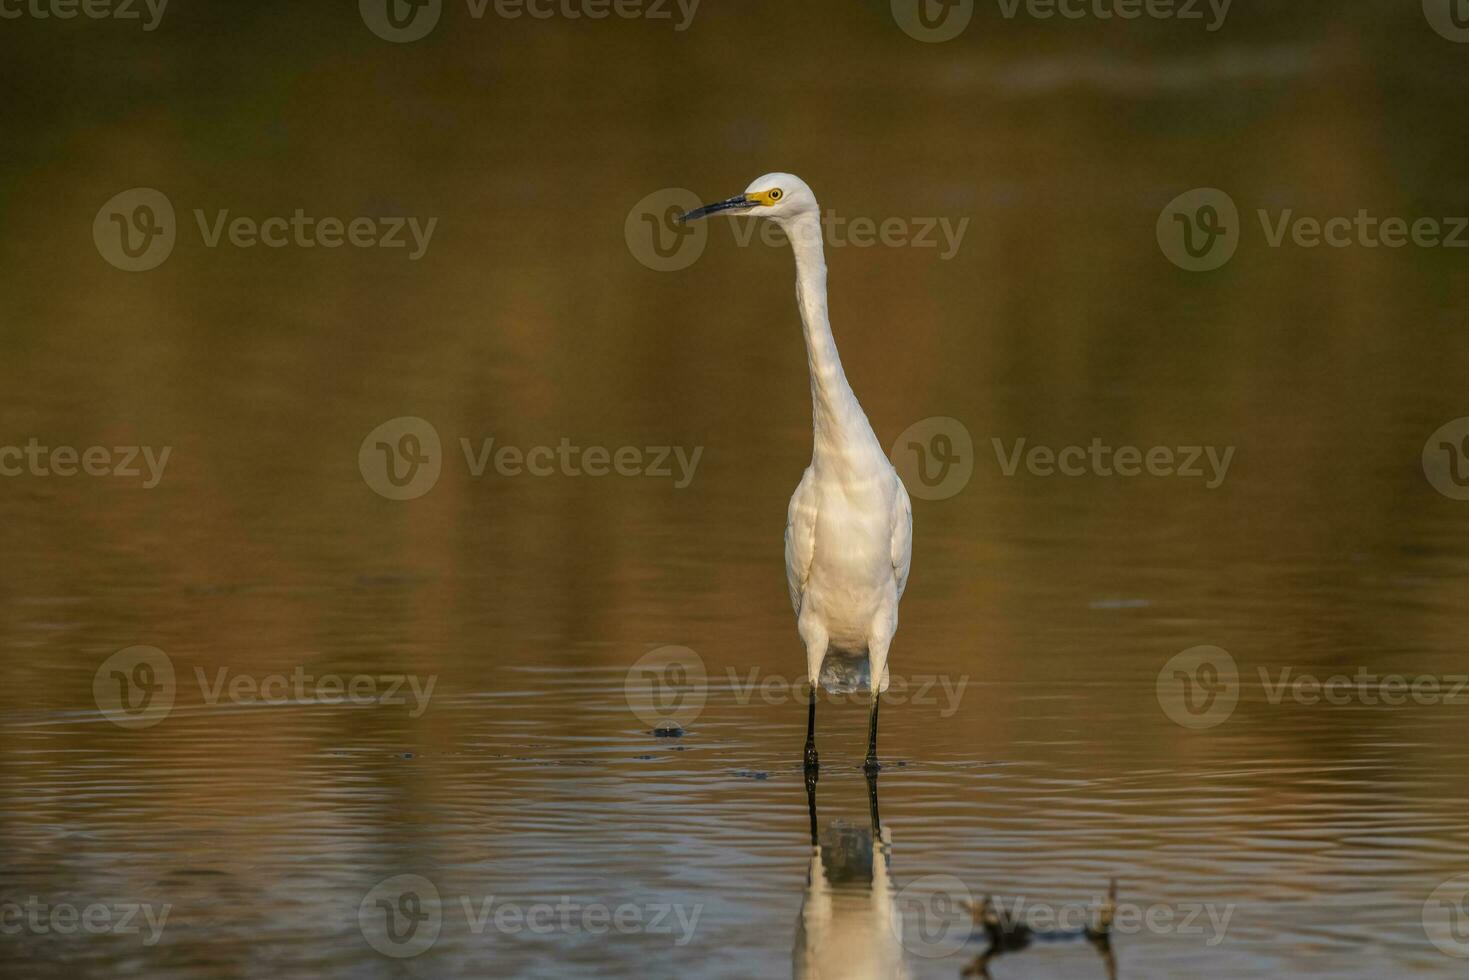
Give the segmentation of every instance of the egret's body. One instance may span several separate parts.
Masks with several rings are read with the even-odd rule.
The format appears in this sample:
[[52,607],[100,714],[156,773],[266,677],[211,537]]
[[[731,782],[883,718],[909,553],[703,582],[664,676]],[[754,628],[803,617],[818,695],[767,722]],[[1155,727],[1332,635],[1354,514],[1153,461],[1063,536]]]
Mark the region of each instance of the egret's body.
[[830,326],[820,211],[810,187],[792,174],[776,173],[757,179],[743,195],[689,213],[684,220],[724,211],[752,214],[777,221],[793,245],[797,271],[797,301],[803,325],[813,405],[813,457],[789,505],[785,535],[786,573],[799,633],[806,648],[810,692],[806,762],[809,770],[818,766],[814,740],[815,693],[829,655],[866,660],[872,697],[867,768],[875,772],[877,712],[880,694],[888,685],[888,655],[898,623],[899,604],[908,579],[911,553],[911,506],[906,490],[882,448],[845,375]]

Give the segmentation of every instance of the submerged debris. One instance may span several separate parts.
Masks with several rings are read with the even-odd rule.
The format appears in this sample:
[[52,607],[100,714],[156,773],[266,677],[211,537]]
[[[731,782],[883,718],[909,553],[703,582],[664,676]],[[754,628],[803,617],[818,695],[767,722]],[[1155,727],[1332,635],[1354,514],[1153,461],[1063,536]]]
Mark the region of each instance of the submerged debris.
[[962,971],[961,976],[989,978],[989,962],[1000,955],[1021,951],[1036,942],[1073,941],[1083,939],[1092,945],[1103,958],[1109,980],[1115,980],[1116,968],[1110,940],[1116,909],[1117,882],[1114,877],[1110,882],[1106,900],[1099,909],[1094,923],[1079,929],[1038,930],[1021,921],[1012,918],[987,895],[978,905],[968,902],[961,903],[970,913],[976,924],[984,929],[990,946]]

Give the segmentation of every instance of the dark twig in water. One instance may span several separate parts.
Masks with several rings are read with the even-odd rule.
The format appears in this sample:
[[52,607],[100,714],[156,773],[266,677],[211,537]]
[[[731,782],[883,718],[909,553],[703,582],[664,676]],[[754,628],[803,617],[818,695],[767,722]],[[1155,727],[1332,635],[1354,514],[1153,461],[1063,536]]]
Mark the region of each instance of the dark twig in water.
[[986,894],[978,906],[969,902],[961,903],[971,914],[975,922],[984,929],[989,945],[963,972],[960,976],[990,978],[989,963],[998,956],[1023,950],[1037,942],[1051,942],[1084,939],[1096,949],[1103,960],[1108,980],[1116,980],[1116,965],[1110,939],[1116,908],[1117,883],[1115,878],[1110,881],[1107,899],[1102,905],[1093,924],[1074,930],[1037,930],[1023,922],[1012,918]]

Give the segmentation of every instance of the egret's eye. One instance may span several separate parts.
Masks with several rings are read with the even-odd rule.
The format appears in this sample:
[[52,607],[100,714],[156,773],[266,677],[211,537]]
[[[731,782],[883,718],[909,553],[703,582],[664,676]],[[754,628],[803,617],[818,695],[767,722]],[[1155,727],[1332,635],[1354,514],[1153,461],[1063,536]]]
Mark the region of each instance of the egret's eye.
[[782,190],[778,189],[775,189],[769,192],[769,196],[772,201],[777,201],[782,198],[783,194]]

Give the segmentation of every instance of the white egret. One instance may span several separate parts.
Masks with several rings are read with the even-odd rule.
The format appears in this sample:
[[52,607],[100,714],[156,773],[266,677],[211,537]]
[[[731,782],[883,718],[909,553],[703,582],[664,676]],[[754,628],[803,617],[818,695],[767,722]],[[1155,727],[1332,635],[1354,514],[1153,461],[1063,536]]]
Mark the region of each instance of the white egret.
[[830,326],[820,208],[807,183],[788,173],[772,173],[756,179],[744,193],[681,215],[685,222],[718,213],[749,214],[777,222],[793,246],[797,272],[797,302],[803,324],[813,405],[813,458],[790,502],[785,533],[786,572],[798,630],[806,648],[809,694],[805,766],[812,779],[820,768],[814,740],[816,691],[826,665],[829,676],[850,675],[866,664],[871,698],[866,772],[874,775],[879,768],[876,745],[880,695],[888,686],[888,656],[897,626],[899,603],[908,581],[911,555],[911,506],[908,494],[878,440],[845,375]]

